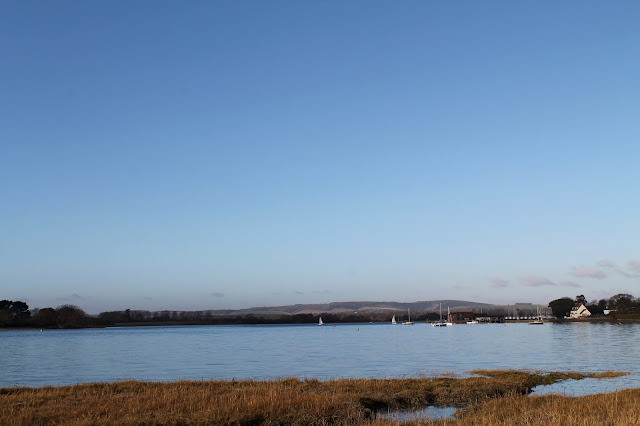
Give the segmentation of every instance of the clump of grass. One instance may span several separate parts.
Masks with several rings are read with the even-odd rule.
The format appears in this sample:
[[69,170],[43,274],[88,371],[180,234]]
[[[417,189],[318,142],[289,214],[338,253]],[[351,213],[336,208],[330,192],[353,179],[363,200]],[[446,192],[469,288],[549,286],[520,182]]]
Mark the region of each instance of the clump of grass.
[[[303,380],[292,378],[269,381],[183,381],[164,383],[129,381],[57,387],[0,389],[0,425],[70,424],[78,425],[145,424],[225,425],[292,424],[318,425],[395,424],[390,420],[376,420],[376,410],[420,409],[432,405],[448,405],[471,404],[460,416],[460,422],[470,421],[488,410],[510,410],[510,405],[523,404],[517,397],[527,394],[535,384],[545,384],[568,378],[581,378],[573,373],[553,373],[541,374],[530,372],[482,370],[482,376],[462,378],[445,377],[389,379],[349,379],[322,381],[311,379]],[[495,400],[505,402],[504,406],[485,405]],[[422,421],[428,424],[446,424],[446,422]]]
[[603,378],[614,378],[623,376],[631,374],[629,372],[625,372],[607,371],[608,372],[590,373],[589,373],[587,377],[600,379]]

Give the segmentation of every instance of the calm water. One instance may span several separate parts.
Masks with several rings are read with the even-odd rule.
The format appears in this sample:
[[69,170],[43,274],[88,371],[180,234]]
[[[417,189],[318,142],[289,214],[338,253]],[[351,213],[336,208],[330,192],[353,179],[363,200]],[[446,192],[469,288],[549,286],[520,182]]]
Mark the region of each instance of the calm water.
[[431,376],[446,373],[464,374],[473,369],[524,369],[590,371],[622,370],[633,373],[623,378],[560,383],[540,391],[576,394],[599,392],[640,386],[640,324],[548,324],[541,326],[522,324],[482,324],[435,328],[423,323],[411,327],[387,324],[309,325],[143,327],[71,330],[34,330],[0,331],[0,387],[56,385],[129,379],[164,381],[183,379],[212,379],[251,378],[264,379],[293,376],[318,378]]

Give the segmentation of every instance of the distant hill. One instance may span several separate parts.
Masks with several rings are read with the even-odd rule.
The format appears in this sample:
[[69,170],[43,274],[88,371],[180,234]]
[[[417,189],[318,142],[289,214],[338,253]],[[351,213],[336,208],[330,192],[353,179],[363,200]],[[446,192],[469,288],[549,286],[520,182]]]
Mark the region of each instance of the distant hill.
[[257,314],[261,315],[270,314],[307,314],[330,313],[336,314],[357,312],[362,313],[388,312],[395,311],[405,311],[409,309],[416,312],[435,312],[439,310],[441,303],[444,310],[448,307],[459,311],[468,309],[469,310],[480,308],[489,308],[496,305],[475,302],[456,300],[436,300],[434,301],[422,301],[406,303],[400,302],[351,301],[349,302],[334,302],[323,304],[299,304],[293,305],[247,308],[249,309],[216,311],[218,314],[236,315]]
[[407,315],[407,309],[411,309],[415,321],[432,321],[438,319],[441,305],[444,313],[449,308],[452,313],[470,311],[491,316],[522,315],[532,315],[537,313],[542,306],[528,303],[519,303],[515,305],[498,305],[459,300],[445,299],[444,300],[422,301],[406,303],[400,302],[358,301],[323,303],[325,304],[302,304],[278,306],[263,306],[237,310],[225,309],[198,311],[174,311],[166,310],[153,312],[142,310],[133,310],[102,312],[95,318],[103,325],[150,325],[213,324],[225,325],[236,324],[292,324],[317,323],[320,314],[326,323],[344,323],[389,321],[392,317],[403,318]]

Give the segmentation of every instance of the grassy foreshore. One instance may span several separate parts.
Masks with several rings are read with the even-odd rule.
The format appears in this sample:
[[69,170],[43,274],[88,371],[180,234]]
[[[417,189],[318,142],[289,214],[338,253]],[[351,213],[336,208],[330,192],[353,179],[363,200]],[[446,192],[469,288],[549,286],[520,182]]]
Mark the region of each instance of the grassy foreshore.
[[576,373],[536,373],[513,371],[476,371],[481,376],[464,378],[446,377],[390,379],[347,379],[326,381],[289,379],[270,381],[187,381],[160,383],[130,381],[55,387],[0,389],[0,425],[72,424],[77,425],[145,424],[218,425],[273,425],[278,424],[317,425],[396,424],[376,416],[378,412],[419,409],[429,406],[465,406],[457,414],[458,420],[414,420],[413,424],[505,425],[510,424],[548,425],[552,424],[575,425],[599,424],[636,425],[640,411],[640,390],[628,390],[615,393],[575,398],[556,396],[527,397],[535,385],[554,383],[566,379],[581,379],[587,377],[613,377],[623,373],[580,374]]

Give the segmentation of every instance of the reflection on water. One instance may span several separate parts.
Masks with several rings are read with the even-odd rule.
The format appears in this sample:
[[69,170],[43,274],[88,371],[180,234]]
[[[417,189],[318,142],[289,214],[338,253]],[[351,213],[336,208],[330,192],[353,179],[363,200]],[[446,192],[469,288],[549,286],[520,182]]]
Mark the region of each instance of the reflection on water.
[[339,324],[335,327],[310,325],[140,327],[73,330],[13,330],[0,332],[3,352],[0,362],[0,386],[26,385],[30,386],[55,385],[126,379],[165,381],[184,379],[278,378],[295,376],[320,378],[434,376],[445,372],[464,375],[473,369],[527,369],[594,372],[611,370],[630,371],[631,375],[614,379],[569,381],[536,390],[536,393],[552,391],[573,394],[640,386],[640,373],[636,356],[640,347],[640,324],[579,323],[565,324],[549,324],[534,327],[527,324],[506,324],[456,325],[452,327],[435,328],[425,324],[417,324],[413,327],[385,324]]

